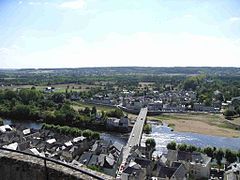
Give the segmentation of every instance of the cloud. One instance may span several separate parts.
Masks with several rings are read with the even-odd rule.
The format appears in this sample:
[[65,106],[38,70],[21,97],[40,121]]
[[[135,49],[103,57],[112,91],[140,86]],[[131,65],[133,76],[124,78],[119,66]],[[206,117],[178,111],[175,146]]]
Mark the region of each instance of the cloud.
[[240,17],[232,17],[228,20],[231,22],[233,22],[240,21]]
[[192,18],[194,16],[190,14],[186,14],[182,17],[187,18]]
[[11,53],[10,52],[10,49],[6,48],[0,48],[0,55],[7,54]]
[[[15,60],[14,65],[16,67],[81,67],[108,66],[235,66],[240,67],[239,59],[240,57],[240,46],[229,39],[205,36],[200,36],[189,34],[154,33],[149,33],[143,32],[130,35],[123,35],[116,33],[108,34],[102,41],[89,42],[80,37],[76,37],[69,39],[61,46],[51,49],[34,52],[30,52],[13,57],[12,52],[11,55]],[[21,58],[22,62],[17,61]]]
[[72,1],[68,1],[63,3],[59,5],[60,8],[67,9],[82,9],[85,5],[86,4],[84,0],[76,0]]

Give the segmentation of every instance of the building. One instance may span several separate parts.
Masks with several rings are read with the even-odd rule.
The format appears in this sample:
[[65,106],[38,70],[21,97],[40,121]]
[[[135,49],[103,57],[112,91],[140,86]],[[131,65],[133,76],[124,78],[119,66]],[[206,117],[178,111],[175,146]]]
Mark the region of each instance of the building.
[[180,162],[184,165],[188,172],[190,177],[193,177],[198,179],[203,178],[208,178],[210,175],[210,171],[211,165],[210,167],[211,158],[201,153],[197,152],[191,152],[172,150],[168,150],[167,157],[166,155],[167,160],[167,164],[168,166],[172,166],[172,164],[176,162]]
[[227,168],[224,174],[224,180],[240,180],[240,163],[235,163],[237,162],[230,164]]

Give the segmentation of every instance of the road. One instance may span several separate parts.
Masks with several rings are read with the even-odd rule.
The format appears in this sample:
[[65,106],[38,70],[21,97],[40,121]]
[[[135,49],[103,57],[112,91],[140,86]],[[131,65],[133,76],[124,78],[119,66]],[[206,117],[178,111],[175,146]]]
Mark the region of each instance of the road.
[[122,162],[119,168],[118,175],[117,174],[117,179],[120,178],[125,165],[127,159],[130,154],[131,149],[133,146],[140,145],[143,129],[145,122],[147,114],[148,109],[146,108],[142,108],[139,114],[131,132],[130,136],[126,145],[123,149],[123,153],[122,151],[123,157]]

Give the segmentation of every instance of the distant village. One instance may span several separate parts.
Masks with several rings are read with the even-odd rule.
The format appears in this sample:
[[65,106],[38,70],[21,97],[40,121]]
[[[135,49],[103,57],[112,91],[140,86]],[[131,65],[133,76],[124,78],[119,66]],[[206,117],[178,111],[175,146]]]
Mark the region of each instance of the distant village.
[[[121,92],[117,92],[101,93],[95,94],[92,98],[88,99],[83,99],[77,98],[76,94],[72,96],[72,100],[81,100],[85,102],[103,105],[112,106],[117,106],[121,108],[126,111],[134,113],[138,112],[143,107],[148,107],[149,114],[156,115],[162,113],[173,113],[196,112],[203,112],[218,113],[222,113],[224,109],[233,109],[233,101],[239,101],[240,97],[232,98],[232,101],[227,101],[225,102],[221,101],[217,98],[213,98],[211,105],[207,105],[203,103],[198,102],[196,92],[192,91],[181,90],[179,91],[175,90],[171,90],[161,93],[158,91],[150,91],[150,90],[146,93],[141,95],[134,91],[122,90]],[[222,95],[220,91],[215,91],[214,94],[216,97]]]

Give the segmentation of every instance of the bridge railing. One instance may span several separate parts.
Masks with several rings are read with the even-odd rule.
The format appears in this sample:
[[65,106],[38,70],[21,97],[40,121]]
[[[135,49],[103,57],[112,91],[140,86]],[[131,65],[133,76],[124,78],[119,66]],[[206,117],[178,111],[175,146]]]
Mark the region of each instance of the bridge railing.
[[0,147],[0,150],[11,152],[17,153],[20,154],[29,156],[34,157],[40,159],[42,159],[44,162],[46,178],[46,180],[48,179],[47,164],[47,162],[51,162],[65,167],[79,172],[83,174],[87,175],[93,178],[101,180],[105,180],[106,178],[100,176],[83,169],[80,169],[69,164],[67,164],[65,163],[51,158],[39,156],[34,154],[31,154],[29,153],[16,150],[14,150],[6,148]]

